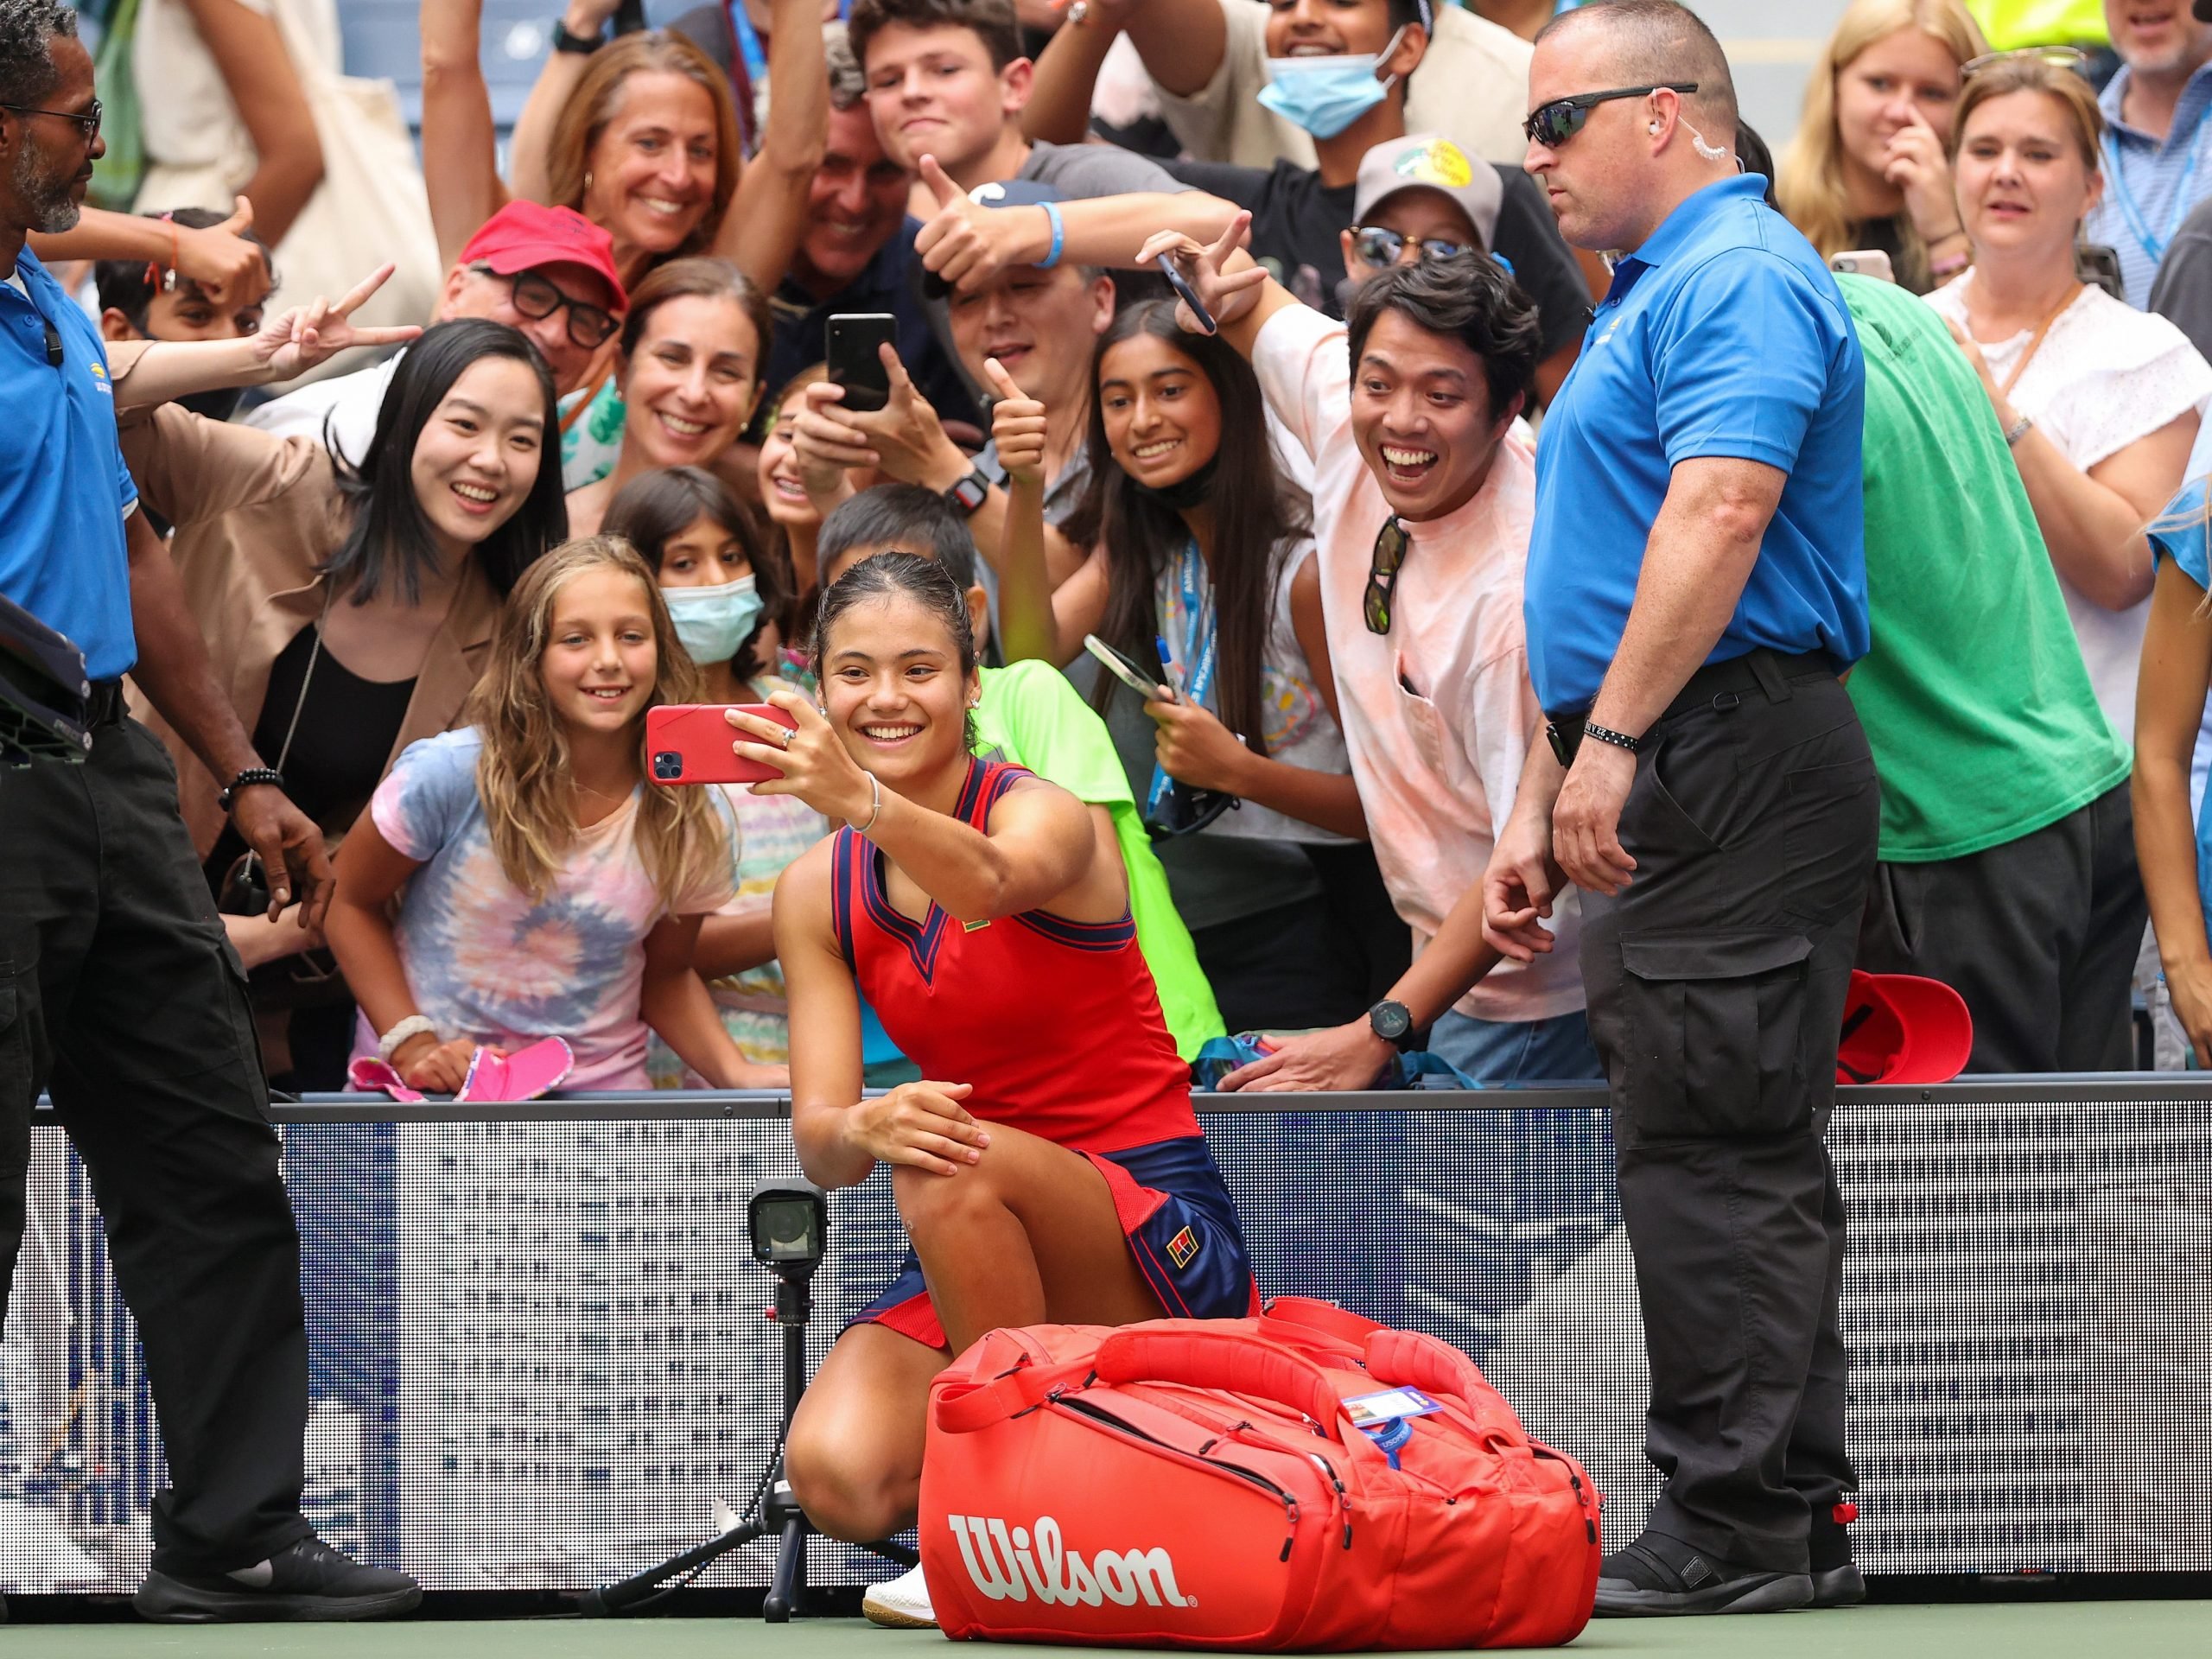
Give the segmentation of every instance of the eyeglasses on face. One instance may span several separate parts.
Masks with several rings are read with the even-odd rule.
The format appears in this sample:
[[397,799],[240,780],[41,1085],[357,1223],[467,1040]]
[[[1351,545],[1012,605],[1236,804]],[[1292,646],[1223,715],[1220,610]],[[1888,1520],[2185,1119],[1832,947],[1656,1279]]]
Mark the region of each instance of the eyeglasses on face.
[[[1400,232],[1382,226],[1355,226],[1352,231],[1353,250],[1365,264],[1378,266],[1397,264],[1408,244],[1408,238]],[[1420,257],[1424,259],[1443,259],[1481,251],[1477,245],[1444,238],[1422,238],[1418,244]]]
[[2082,49],[2069,46],[2057,45],[2021,48],[1986,54],[1970,60],[1961,67],[1961,79],[1970,77],[1983,70],[2009,60],[2035,60],[2055,68],[2078,69],[2087,62],[2087,55]]
[[604,308],[569,297],[548,278],[533,270],[523,270],[504,277],[486,266],[475,267],[480,273],[509,282],[513,306],[518,314],[532,321],[543,321],[566,308],[568,335],[573,344],[584,350],[596,350],[613,336],[620,326],[618,319]]
[[1660,90],[1669,90],[1685,96],[1697,92],[1699,83],[1662,83],[1595,92],[1552,100],[1533,110],[1523,124],[1523,131],[1529,139],[1550,149],[1560,147],[1582,130],[1594,107],[1605,102],[1643,97]]
[[9,104],[0,104],[0,107],[26,116],[43,116],[72,123],[77,125],[85,142],[90,143],[99,132],[104,113],[103,104],[96,98],[86,111],[64,111]]
[[1364,591],[1363,606],[1365,625],[1371,633],[1388,634],[1392,624],[1391,602],[1395,580],[1410,550],[1410,536],[1395,515],[1387,519],[1376,536],[1371,555],[1370,576]]

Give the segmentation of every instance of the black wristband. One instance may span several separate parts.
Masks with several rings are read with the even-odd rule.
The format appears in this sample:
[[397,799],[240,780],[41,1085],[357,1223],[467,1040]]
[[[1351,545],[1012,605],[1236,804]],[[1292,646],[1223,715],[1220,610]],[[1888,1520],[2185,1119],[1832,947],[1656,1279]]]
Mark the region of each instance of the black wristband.
[[552,26],[551,41],[554,52],[588,56],[595,52],[602,43],[601,38],[582,36],[572,33],[566,29],[564,19],[556,19]]
[[1643,743],[1643,739],[1624,734],[1585,720],[1582,735],[1586,738],[1623,749],[1631,753],[1639,752]]
[[255,766],[242,770],[219,791],[219,801],[222,810],[226,815],[233,810],[238,794],[245,788],[267,785],[281,790],[285,787],[283,775],[275,769],[264,766]]

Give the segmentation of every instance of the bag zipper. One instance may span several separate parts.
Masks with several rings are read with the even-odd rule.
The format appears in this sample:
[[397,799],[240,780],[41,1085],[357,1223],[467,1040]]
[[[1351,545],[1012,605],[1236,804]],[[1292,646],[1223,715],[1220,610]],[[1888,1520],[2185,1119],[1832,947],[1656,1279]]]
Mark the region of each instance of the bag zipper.
[[1298,1498],[1271,1478],[1255,1470],[1223,1459],[1204,1456],[1177,1446],[1087,1402],[1055,1391],[1050,1402],[1077,1415],[1147,1444],[1174,1458],[1188,1460],[1209,1470],[1238,1478],[1270,1493],[1284,1506],[1287,1533],[1278,1560],[1287,1564],[1291,1558],[1300,1511]]

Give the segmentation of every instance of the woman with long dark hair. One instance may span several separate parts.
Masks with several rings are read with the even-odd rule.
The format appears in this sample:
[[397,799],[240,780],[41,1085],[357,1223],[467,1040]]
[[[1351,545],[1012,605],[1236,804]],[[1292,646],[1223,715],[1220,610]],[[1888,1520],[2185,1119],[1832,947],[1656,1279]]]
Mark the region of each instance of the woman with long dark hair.
[[1357,1016],[1405,965],[1410,944],[1392,915],[1375,865],[1337,715],[1306,502],[1276,463],[1262,394],[1248,363],[1224,341],[1179,331],[1171,302],[1148,301],[1124,308],[1097,341],[1088,448],[1090,489],[1068,530],[1096,552],[1052,599],[1058,661],[1071,659],[1091,632],[1157,677],[1174,695],[1146,702],[1111,677],[1101,677],[1096,696],[1154,832],[1176,899],[1230,1030],[1290,1029],[1337,1024]]
[[[566,535],[553,380],[531,344],[505,325],[464,319],[429,329],[403,358],[382,405],[373,442],[357,471],[334,461],[323,443],[208,420],[173,404],[124,415],[123,446],[148,512],[175,528],[171,547],[188,603],[216,662],[226,667],[235,709],[262,755],[285,773],[290,794],[334,840],[347,830],[393,759],[411,742],[454,725],[482,668],[500,602],[531,562]],[[340,1087],[353,1016],[344,986],[314,959],[284,960],[315,942],[285,918],[270,924],[247,902],[257,877],[217,801],[220,785],[175,734],[147,713],[176,761],[183,813],[226,912],[232,941],[255,975],[269,1070],[299,1087]]]

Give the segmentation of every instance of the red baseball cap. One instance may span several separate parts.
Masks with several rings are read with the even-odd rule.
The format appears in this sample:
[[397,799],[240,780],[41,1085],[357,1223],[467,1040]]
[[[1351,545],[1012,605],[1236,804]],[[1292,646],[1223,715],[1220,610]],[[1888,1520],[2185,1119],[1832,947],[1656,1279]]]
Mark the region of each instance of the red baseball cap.
[[481,226],[461,251],[461,265],[485,264],[499,275],[511,275],[543,265],[566,264],[580,266],[597,273],[608,285],[612,297],[610,309],[619,313],[626,308],[626,294],[616,270],[611,236],[571,208],[514,200],[502,207]]
[[1947,1082],[1961,1074],[1972,1051],[1973,1030],[1970,1013],[1959,992],[1940,981],[1914,976],[1872,974],[1853,971],[1843,1020],[1835,1077],[1837,1084],[1928,1084]]

